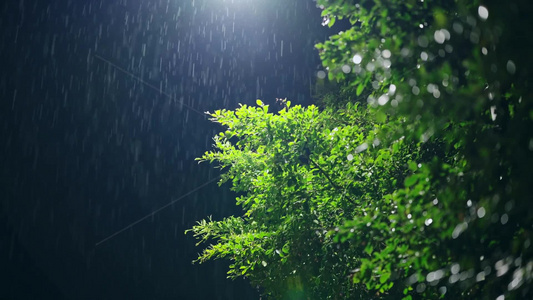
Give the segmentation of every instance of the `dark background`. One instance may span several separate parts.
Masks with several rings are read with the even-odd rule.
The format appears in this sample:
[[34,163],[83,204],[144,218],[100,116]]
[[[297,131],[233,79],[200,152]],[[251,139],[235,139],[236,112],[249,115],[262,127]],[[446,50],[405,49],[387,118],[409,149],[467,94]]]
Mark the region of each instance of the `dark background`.
[[[312,100],[312,87],[320,65],[314,45],[336,30],[321,26],[320,11],[312,0],[217,0],[27,1],[7,1],[0,5],[0,299],[259,299],[257,291],[244,280],[226,280],[227,263],[222,261],[198,265],[190,264],[200,250],[193,238],[183,233],[197,221],[211,215],[216,219],[239,212],[228,186],[208,185],[97,246],[100,241],[217,176],[216,170],[207,164],[198,164],[193,160],[211,147],[211,138],[220,128],[209,122],[201,112],[222,108],[235,109],[238,103],[254,104],[257,97],[274,106],[276,98],[289,98],[294,104],[309,104]],[[134,76],[122,73],[117,66]]]

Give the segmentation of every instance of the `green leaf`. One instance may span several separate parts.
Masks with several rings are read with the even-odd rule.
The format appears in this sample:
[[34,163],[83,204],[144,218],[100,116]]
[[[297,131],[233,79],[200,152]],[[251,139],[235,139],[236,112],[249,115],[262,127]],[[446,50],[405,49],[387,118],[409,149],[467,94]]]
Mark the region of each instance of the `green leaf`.
[[289,252],[289,244],[285,244],[282,248],[282,251],[284,254],[288,254]]
[[391,273],[387,272],[383,272],[385,273],[381,273],[380,282],[381,284],[385,284],[383,283],[387,282],[391,275]]
[[369,244],[365,247],[364,251],[369,255],[371,255],[373,251],[373,246],[370,244]]
[[259,99],[258,100],[257,98],[256,103],[258,106],[263,106],[264,105],[262,101]]
[[381,111],[377,111],[375,116],[376,120],[378,123],[382,123],[386,122],[387,118],[387,115],[385,113],[380,110]]
[[334,17],[329,16],[331,17],[329,18],[330,20],[328,24],[328,25],[330,28],[335,24],[336,20],[336,18]]
[[409,187],[415,184],[418,180],[418,176],[417,175],[414,175],[407,177],[404,182],[404,185],[407,187]]
[[364,85],[363,84],[359,84],[357,87],[356,91],[356,95],[359,96],[360,96],[364,89]]

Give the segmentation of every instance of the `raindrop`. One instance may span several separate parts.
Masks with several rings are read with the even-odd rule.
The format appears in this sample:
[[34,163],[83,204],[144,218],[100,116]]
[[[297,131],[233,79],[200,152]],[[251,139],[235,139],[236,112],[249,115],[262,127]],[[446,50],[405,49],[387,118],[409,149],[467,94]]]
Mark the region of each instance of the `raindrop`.
[[357,147],[356,146],[355,152],[358,153],[359,153],[367,149],[368,148],[368,144],[367,143],[363,143],[363,144]]
[[475,27],[477,23],[476,19],[473,17],[469,15],[470,16],[467,16],[466,20],[469,25],[473,27]]
[[481,271],[483,272],[479,272],[476,276],[476,282],[479,282],[485,280],[485,272]]
[[448,289],[444,286],[443,286],[439,288],[439,292],[443,295],[446,294],[447,290]]
[[370,105],[375,107],[376,106],[377,106],[376,100],[373,96],[369,96],[367,99],[367,103]]
[[489,12],[487,8],[481,5],[481,6],[478,7],[478,12],[479,16],[482,20],[486,20],[488,18],[489,14]]
[[514,205],[513,201],[508,201],[505,205],[505,210],[508,212],[510,212]]
[[487,48],[483,47],[482,48],[481,50],[483,55],[487,55],[488,53],[488,52]]
[[457,225],[452,233],[452,238],[455,239],[464,231],[468,228],[468,224],[465,222],[464,222]]
[[514,265],[517,267],[521,266],[522,262],[522,258],[520,257],[516,258],[514,261]]
[[424,47],[424,48],[428,46],[429,42],[427,38],[428,37],[423,36],[419,36],[418,38],[418,42],[419,46]]
[[348,154],[347,159],[348,161],[352,161],[354,157],[353,156],[352,154]]
[[511,74],[515,74],[516,70],[516,66],[514,62],[511,60],[510,59],[507,63],[507,71]]
[[445,45],[445,51],[448,53],[452,53],[453,51],[453,46],[449,45]]
[[392,83],[389,87],[389,91],[388,94],[392,96],[396,91],[396,86],[393,84]]
[[443,44],[445,42],[446,38],[446,37],[443,31],[441,30],[437,30],[436,32],[435,30],[434,37],[435,41],[439,44]]
[[507,214],[503,214],[500,219],[502,225],[504,225],[508,222],[509,218]]
[[449,282],[453,284],[457,282],[459,280],[460,276],[457,274],[455,274],[451,276],[450,275]]
[[417,285],[416,290],[419,294],[420,293],[424,292],[426,288],[426,284],[422,283],[421,283]]
[[490,112],[492,121],[496,121],[495,120],[497,116],[496,111],[496,106],[491,106],[490,108]]
[[509,270],[509,264],[507,263],[502,259],[503,260],[500,260],[495,263],[496,275],[499,277],[505,275]]
[[324,16],[323,19],[322,24],[320,25],[324,26],[328,25],[330,23],[330,19],[329,16]]
[[317,77],[320,79],[324,79],[326,77],[326,73],[322,70],[321,70],[317,72]]
[[440,31],[444,34],[445,38],[445,40],[450,40],[451,36],[451,33],[446,29],[441,29]]
[[470,34],[470,41],[474,44],[475,44],[479,43],[480,37],[478,32],[472,31]]
[[460,23],[457,22],[453,23],[453,28],[456,33],[462,34],[464,29],[463,25]]
[[409,56],[410,52],[411,51],[407,48],[402,48],[400,52],[400,54],[404,57],[405,57]]
[[430,218],[425,220],[425,225],[428,226],[432,224],[433,220]]
[[391,56],[391,51],[387,49],[386,49],[382,51],[382,57],[385,58],[390,58]]
[[480,207],[477,211],[477,215],[479,218],[483,218],[485,216],[486,212],[484,208],[485,207]]
[[413,284],[417,282],[418,280],[418,278],[417,274],[412,274],[407,280],[409,284]]
[[378,98],[378,104],[381,105],[385,105],[389,100],[389,96],[387,95],[383,95]]
[[347,74],[350,73],[351,69],[352,68],[348,65],[343,65],[342,68],[343,73]]
[[522,285],[523,281],[524,274],[524,270],[520,268],[513,273],[513,279],[508,285],[508,290],[514,290],[518,288]]
[[362,56],[358,54],[355,54],[352,59],[352,61],[356,64],[360,64],[362,61]]
[[429,282],[437,281],[441,279],[444,275],[444,271],[442,270],[436,270],[436,271],[428,273],[427,277],[426,275],[426,280]]
[[451,268],[451,273],[453,274],[457,274],[460,270],[460,265],[456,263],[457,264],[453,264]]

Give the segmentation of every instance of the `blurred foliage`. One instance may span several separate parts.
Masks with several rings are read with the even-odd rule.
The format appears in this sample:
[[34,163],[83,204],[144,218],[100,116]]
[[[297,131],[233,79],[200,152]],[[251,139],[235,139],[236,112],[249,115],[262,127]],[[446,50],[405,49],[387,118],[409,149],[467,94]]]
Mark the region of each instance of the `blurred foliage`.
[[348,19],[353,26],[317,46],[329,80],[338,82],[338,89],[326,84],[321,104],[323,108],[290,106],[290,102],[276,114],[268,113],[268,107],[259,101],[257,107],[243,106],[234,111],[222,110],[210,115],[228,129],[215,138],[216,151],[207,152],[200,160],[217,161],[226,171],[221,182],[231,181],[234,190],[242,194],[236,201],[246,210],[242,217],[230,217],[221,221],[203,220],[190,230],[202,242],[214,243],[199,256],[200,262],[213,258],[226,258],[234,261],[228,275],[247,277],[275,299],[418,299],[436,298],[459,299],[532,299],[533,260],[532,253],[533,207],[530,203],[533,190],[533,133],[533,104],[530,83],[533,78],[533,59],[529,53],[533,42],[527,36],[532,27],[532,6],[526,1],[468,1],[362,0],[357,2],[342,0],[317,0],[327,25],[333,25],[339,19]]
[[347,103],[362,103],[366,104],[366,100],[363,101],[360,97],[356,96],[356,87],[351,86],[345,83],[338,83],[330,81],[324,81],[317,85],[315,92],[313,96],[316,104],[320,109],[327,108],[337,109],[345,107]]
[[[350,1],[334,1],[318,0],[325,18],[332,20],[343,18],[351,20],[352,28],[331,37],[328,41],[317,45],[329,78],[356,88],[357,101],[366,101],[376,122],[402,121],[400,126],[378,135],[386,146],[401,137],[408,143],[421,142],[439,145],[447,156],[436,155],[418,168],[411,166],[414,174],[406,179],[404,187],[377,201],[382,205],[393,204],[399,206],[393,217],[377,213],[372,218],[348,220],[340,230],[336,238],[360,242],[373,241],[402,245],[391,252],[375,251],[371,258],[363,260],[355,280],[372,288],[380,285],[384,267],[393,266],[392,274],[386,282],[407,282],[406,298],[433,298],[440,294],[447,298],[528,299],[532,297],[531,285],[533,265],[531,244],[533,219],[533,209],[530,203],[532,192],[533,111],[530,84],[532,79],[533,57],[529,54],[532,44],[527,34],[533,26],[530,16],[533,6],[527,1],[359,1],[355,5]],[[422,249],[418,245],[425,242],[427,246]]]

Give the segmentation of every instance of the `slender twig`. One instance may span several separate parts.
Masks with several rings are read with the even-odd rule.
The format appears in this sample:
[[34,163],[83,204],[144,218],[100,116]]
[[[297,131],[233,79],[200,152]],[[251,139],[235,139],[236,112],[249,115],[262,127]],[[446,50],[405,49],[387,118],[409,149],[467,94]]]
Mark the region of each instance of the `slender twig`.
[[313,163],[313,165],[319,169],[319,170],[327,179],[332,185],[332,186],[340,192],[342,191],[340,187],[334,183],[327,173],[314,161],[309,157],[308,156],[309,161]]

